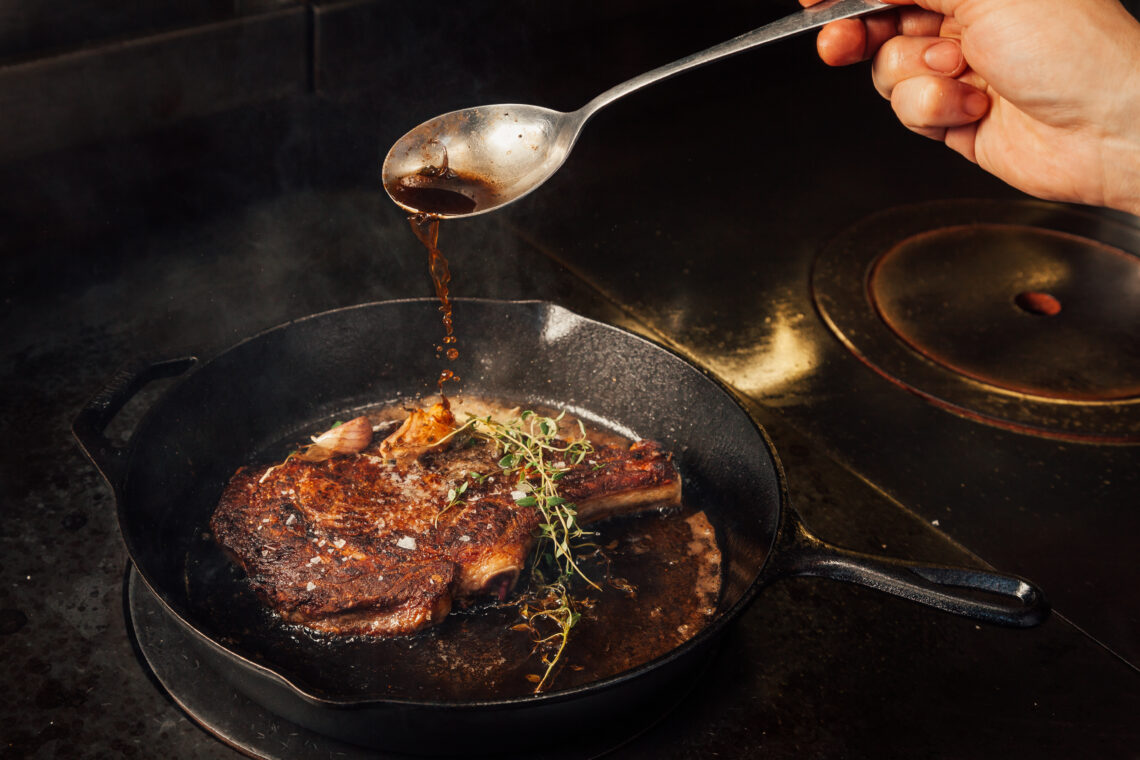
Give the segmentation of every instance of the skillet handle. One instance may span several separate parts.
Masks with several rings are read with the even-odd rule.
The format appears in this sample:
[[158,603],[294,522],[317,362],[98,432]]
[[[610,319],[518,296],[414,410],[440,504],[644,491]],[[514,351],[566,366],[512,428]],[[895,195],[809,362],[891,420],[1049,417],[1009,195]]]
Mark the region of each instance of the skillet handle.
[[980,570],[922,563],[861,553],[834,546],[812,535],[793,512],[781,539],[782,546],[773,555],[775,577],[815,576],[855,583],[948,612],[983,622],[1022,628],[1038,625],[1047,618],[1050,606],[1041,590],[1031,583],[1018,577]]
[[81,410],[72,424],[72,431],[80,446],[111,486],[117,491],[124,477],[128,447],[115,445],[104,434],[105,429],[127,402],[152,381],[181,375],[197,362],[196,357],[185,357],[175,359],[153,362],[138,360],[129,363],[117,371],[106,384]]

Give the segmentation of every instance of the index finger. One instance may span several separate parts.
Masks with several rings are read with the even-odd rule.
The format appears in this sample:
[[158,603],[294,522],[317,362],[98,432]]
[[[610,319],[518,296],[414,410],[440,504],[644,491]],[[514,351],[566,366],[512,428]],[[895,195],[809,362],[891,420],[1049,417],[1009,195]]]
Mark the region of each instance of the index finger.
[[942,31],[943,16],[917,8],[901,8],[896,11],[879,13],[856,19],[847,19],[830,23],[822,28],[817,37],[817,50],[821,59],[827,64],[833,66],[849,65],[872,58],[887,41],[897,36],[920,37],[938,37]]

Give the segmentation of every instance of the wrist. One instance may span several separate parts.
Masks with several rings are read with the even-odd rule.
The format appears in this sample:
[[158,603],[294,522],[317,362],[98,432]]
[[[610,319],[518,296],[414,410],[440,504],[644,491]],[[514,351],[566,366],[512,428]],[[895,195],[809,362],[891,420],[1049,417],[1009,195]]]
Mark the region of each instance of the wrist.
[[1104,205],[1110,208],[1140,216],[1140,97],[1136,97],[1135,117],[1129,120],[1122,131],[1105,139],[1102,160],[1105,168]]
[[1104,143],[1103,165],[1105,169],[1105,206],[1140,216],[1140,22],[1129,16],[1124,26],[1128,31],[1126,44],[1121,58],[1129,64],[1125,69],[1128,73],[1115,89],[1117,104],[1114,116],[1109,123],[1114,125]]

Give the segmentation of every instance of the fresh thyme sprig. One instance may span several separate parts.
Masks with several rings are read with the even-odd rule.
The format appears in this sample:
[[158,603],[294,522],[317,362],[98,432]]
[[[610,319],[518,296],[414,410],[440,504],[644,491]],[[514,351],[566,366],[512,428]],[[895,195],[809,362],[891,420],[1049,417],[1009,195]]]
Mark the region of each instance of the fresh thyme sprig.
[[576,561],[576,551],[589,544],[583,540],[595,535],[578,525],[576,506],[559,495],[558,482],[573,466],[581,463],[594,449],[586,437],[584,426],[579,422],[579,437],[566,441],[558,439],[559,424],[565,416],[565,412],[553,418],[541,416],[527,409],[516,419],[504,424],[483,419],[479,432],[498,444],[502,456],[497,463],[501,469],[516,476],[516,490],[512,493],[518,506],[535,506],[542,516],[539,539],[535,549],[536,559],[550,554],[557,569],[557,580],[561,581],[576,574],[597,590],[601,588],[581,570]]
[[[535,684],[535,693],[541,692],[554,675],[556,666],[560,661],[569,639],[570,631],[582,616],[578,608],[581,602],[572,597],[565,582],[557,581],[542,586],[532,592],[529,599],[524,599],[519,606],[519,612],[524,621],[516,628],[530,631],[534,639],[534,651],[556,646],[554,653],[543,653],[541,660],[546,669],[542,675],[532,674],[526,677]],[[546,623],[553,623],[553,630],[547,634],[549,627]]]
[[[536,651],[558,645],[553,654],[543,653],[542,662],[546,667],[543,675],[530,677],[536,682],[535,693],[542,691],[551,680],[562,657],[571,630],[581,617],[578,607],[585,601],[573,599],[569,589],[570,580],[576,575],[596,590],[601,587],[583,572],[578,563],[579,551],[590,547],[597,548],[589,539],[596,534],[582,528],[577,521],[577,507],[559,494],[558,482],[574,466],[582,463],[593,450],[582,423],[578,421],[578,436],[568,440],[558,437],[565,411],[555,417],[542,416],[528,409],[507,423],[498,422],[488,417],[475,419],[475,434],[495,442],[501,455],[498,465],[504,472],[515,476],[516,482],[512,496],[518,506],[537,508],[542,516],[531,566],[532,588],[527,598],[520,602],[519,610],[525,622],[521,625],[532,632]],[[554,623],[554,633],[545,633],[549,623]]]
[[[496,444],[499,456],[498,466],[504,474],[516,478],[512,498],[519,507],[535,507],[540,513],[539,533],[531,563],[531,589],[517,602],[522,621],[516,628],[529,631],[533,635],[535,652],[542,651],[543,674],[529,676],[538,694],[552,681],[562,657],[572,629],[581,617],[580,607],[589,603],[586,599],[573,597],[569,584],[576,575],[599,592],[602,588],[582,570],[579,563],[583,550],[591,549],[594,555],[600,550],[590,539],[595,535],[578,524],[576,505],[559,495],[558,483],[571,468],[582,463],[594,451],[581,420],[577,422],[578,436],[568,439],[560,438],[560,425],[566,413],[551,417],[527,410],[506,422],[495,421],[491,416],[469,418],[467,422],[436,443],[441,444],[466,432]],[[446,504],[434,518],[438,518],[462,501],[469,482],[482,483],[490,474],[469,472],[461,484],[448,490]]]

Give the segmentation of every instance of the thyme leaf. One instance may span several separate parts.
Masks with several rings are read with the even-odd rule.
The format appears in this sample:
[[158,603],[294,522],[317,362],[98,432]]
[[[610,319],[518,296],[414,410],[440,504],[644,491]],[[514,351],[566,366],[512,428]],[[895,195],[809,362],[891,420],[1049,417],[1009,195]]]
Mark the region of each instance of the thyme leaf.
[[433,526],[438,526],[438,519],[445,513],[452,508],[464,502],[463,496],[467,490],[470,481],[465,479],[460,485],[449,489],[446,497],[447,501],[442,509],[433,516]]

